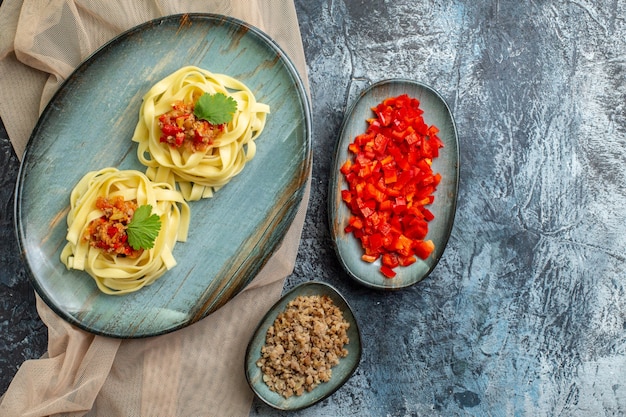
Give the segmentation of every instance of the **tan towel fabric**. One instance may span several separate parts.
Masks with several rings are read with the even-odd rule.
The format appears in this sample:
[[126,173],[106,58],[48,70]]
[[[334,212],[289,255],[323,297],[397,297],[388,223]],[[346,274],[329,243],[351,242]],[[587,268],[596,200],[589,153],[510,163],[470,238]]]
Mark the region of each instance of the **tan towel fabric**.
[[[223,307],[205,319],[184,329],[165,335],[147,339],[121,340],[92,335],[70,325],[58,317],[38,297],[37,306],[40,316],[49,329],[48,351],[42,358],[24,362],[0,402],[0,416],[230,416],[248,416],[253,395],[245,381],[244,356],[247,343],[259,319],[280,296],[285,278],[293,269],[309,196],[308,186],[305,197],[281,247],[247,288]],[[0,9],[0,114],[19,159],[39,115],[62,81],[92,52],[120,32],[159,16],[189,12],[219,13],[243,20],[263,30],[279,44],[295,64],[306,84],[306,68],[295,8],[292,0],[153,0],[138,1],[111,0],[4,0]]]

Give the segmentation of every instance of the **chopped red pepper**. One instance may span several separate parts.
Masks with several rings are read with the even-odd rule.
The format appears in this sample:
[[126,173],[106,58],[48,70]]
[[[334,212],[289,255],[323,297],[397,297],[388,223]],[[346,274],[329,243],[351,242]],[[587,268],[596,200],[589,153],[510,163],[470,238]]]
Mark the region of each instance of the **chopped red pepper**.
[[128,243],[127,227],[132,218],[137,207],[136,200],[127,201],[121,196],[117,196],[110,199],[105,197],[99,196],[96,201],[96,208],[102,211],[103,215],[93,220],[88,224],[84,233],[83,237],[91,246],[102,250],[109,254],[137,258],[143,251],[142,249],[136,250],[131,247]]
[[205,120],[197,119],[194,113],[194,104],[181,101],[177,101],[172,104],[172,110],[158,116],[158,124],[161,130],[160,142],[169,144],[171,146],[177,148],[186,145],[194,152],[198,151],[205,152],[208,148],[212,146],[214,140],[224,129],[225,124],[214,125]]
[[396,272],[392,268],[385,265],[382,265],[380,269],[381,273],[386,277],[389,278],[393,278],[396,276]]
[[428,232],[428,223],[434,219],[433,213],[425,207],[434,201],[434,193],[442,175],[432,172],[432,160],[438,156],[443,143],[437,136],[439,129],[435,126],[429,126],[424,122],[418,100],[404,94],[388,98],[372,109],[376,117],[367,120],[369,125],[365,133],[358,135],[347,148],[354,158],[345,161],[340,170],[347,182],[348,190],[342,190],[342,199],[350,209],[352,214],[345,229],[346,233],[352,233],[360,241],[364,251],[362,259],[371,263],[381,258],[380,272],[388,279],[396,276],[395,267],[412,265],[418,258],[427,259],[434,249],[434,242],[425,239]]

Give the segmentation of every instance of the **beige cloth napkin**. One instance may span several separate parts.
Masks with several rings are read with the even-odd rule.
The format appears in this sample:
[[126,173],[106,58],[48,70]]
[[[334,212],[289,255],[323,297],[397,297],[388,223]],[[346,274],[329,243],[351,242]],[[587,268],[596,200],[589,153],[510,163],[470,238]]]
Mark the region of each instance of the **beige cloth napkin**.
[[[70,325],[58,317],[39,298],[36,306],[49,331],[48,350],[44,357],[24,362],[0,402],[0,416],[206,416],[235,417],[248,415],[253,395],[245,380],[244,357],[246,346],[259,319],[280,296],[285,278],[293,269],[309,196],[309,186],[296,217],[279,249],[249,286],[226,305],[200,322],[170,334],[147,339],[121,340],[92,335]],[[142,22],[165,15],[189,12],[209,12],[233,16],[260,28],[277,41],[294,63],[306,84],[307,79],[303,49],[293,0],[150,0],[129,2],[124,0],[4,0],[0,9],[0,114],[18,157],[22,156],[27,141],[40,113],[60,84],[84,58],[115,35]]]

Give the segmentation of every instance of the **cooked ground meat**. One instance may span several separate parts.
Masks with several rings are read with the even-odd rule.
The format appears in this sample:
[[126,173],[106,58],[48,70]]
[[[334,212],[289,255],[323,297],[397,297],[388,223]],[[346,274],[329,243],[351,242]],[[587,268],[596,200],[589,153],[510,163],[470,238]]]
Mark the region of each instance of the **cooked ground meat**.
[[332,375],[332,367],[338,364],[340,358],[347,356],[348,352],[344,347],[349,341],[347,334],[349,323],[343,318],[343,314],[328,296],[300,296],[288,303],[285,311],[281,312],[267,332],[265,345],[261,348],[261,357],[256,364],[262,369],[264,381],[270,389],[286,398],[302,395],[305,390],[309,392],[321,383],[329,381]]
[[160,142],[167,143],[171,146],[177,148],[184,146],[188,147],[191,152],[200,151],[205,152],[207,148],[213,144],[213,140],[223,131],[224,125],[214,125],[204,120],[198,119],[194,113],[194,104],[186,103],[182,101],[177,101],[172,105],[173,109],[159,116],[158,123],[162,133],[160,138]]
[[142,253],[141,249],[135,250],[128,244],[127,227],[131,220],[137,207],[136,201],[125,201],[122,197],[118,196],[111,199],[101,196],[96,199],[96,207],[103,212],[102,216],[90,222],[86,229],[84,237],[88,241],[91,246],[102,250],[110,254],[136,258]]

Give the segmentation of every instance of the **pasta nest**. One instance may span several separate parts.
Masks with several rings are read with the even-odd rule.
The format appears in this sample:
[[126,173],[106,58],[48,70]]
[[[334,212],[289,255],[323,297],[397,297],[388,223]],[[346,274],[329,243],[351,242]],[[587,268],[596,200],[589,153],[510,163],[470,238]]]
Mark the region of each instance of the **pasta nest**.
[[[214,192],[221,188],[242,171],[246,163],[253,159],[256,153],[255,140],[263,130],[270,110],[269,105],[257,102],[255,96],[247,86],[238,80],[226,75],[218,74],[193,66],[185,66],[158,82],[144,95],[138,121],[132,140],[138,143],[137,154],[139,161],[147,167],[146,176],[155,181],[176,184],[187,201],[192,201],[212,197]],[[221,93],[233,98],[237,103],[237,108],[231,121],[225,125],[223,131],[205,151],[193,151],[184,147],[176,148],[160,141],[161,132],[158,123],[158,117],[172,109],[172,104],[178,101],[194,103],[203,93]]]
[[[177,241],[183,241],[187,239],[190,217],[189,207],[181,193],[173,188],[170,184],[153,182],[144,173],[133,170],[120,170],[111,167],[96,171],[88,172],[77,184],[70,194],[70,207],[67,217],[68,230],[66,237],[67,242],[61,253],[61,260],[68,269],[84,270],[93,278],[101,291],[108,294],[124,294],[136,291],[145,286],[151,284],[176,264],[172,251]],[[159,216],[161,223],[161,228],[152,248],[143,250],[141,254],[135,258],[120,256],[92,247],[85,237],[87,228],[91,221],[100,218],[104,213],[95,206],[98,197],[114,198],[120,196],[127,201],[136,201],[138,206],[151,204],[153,213]]]

